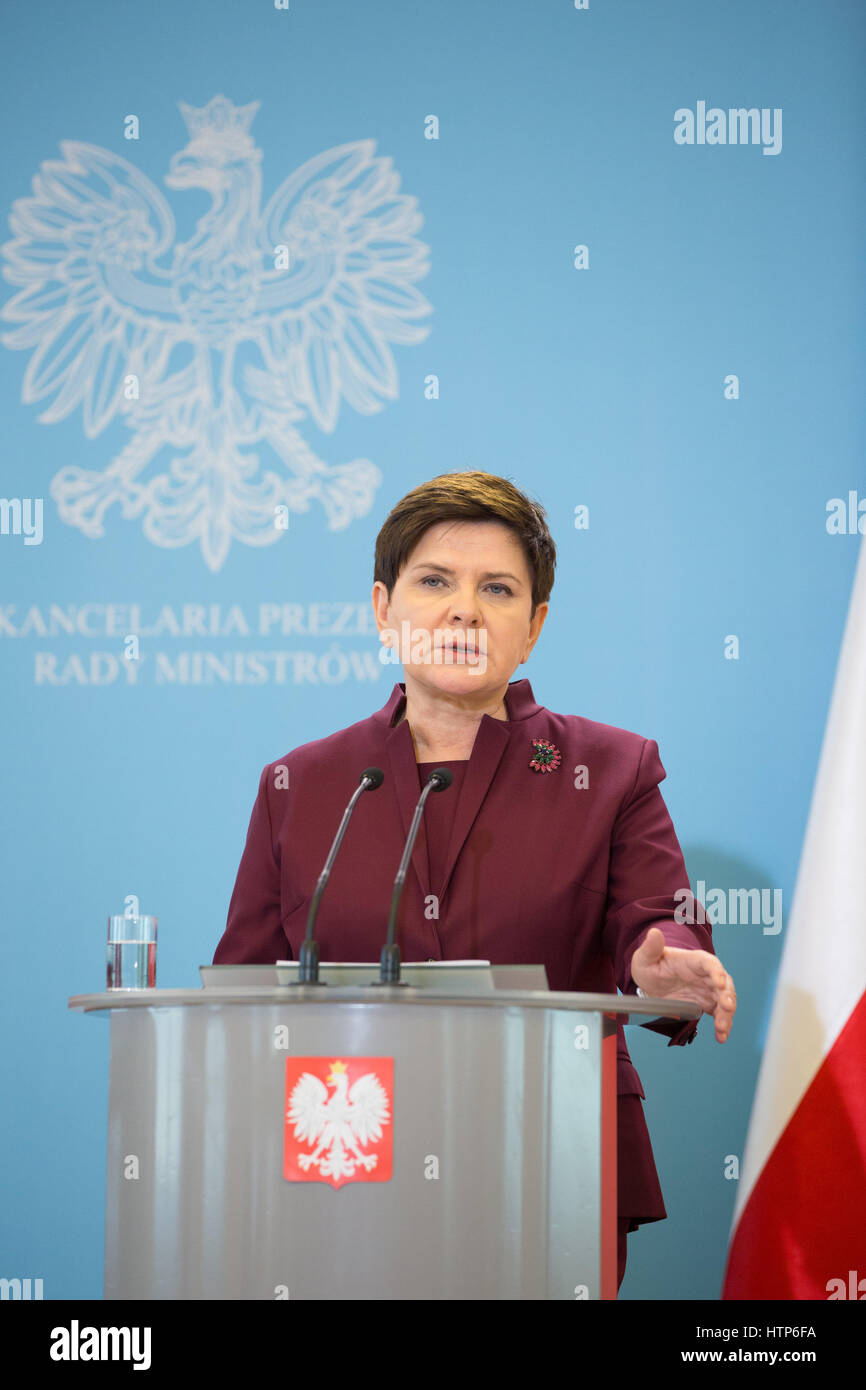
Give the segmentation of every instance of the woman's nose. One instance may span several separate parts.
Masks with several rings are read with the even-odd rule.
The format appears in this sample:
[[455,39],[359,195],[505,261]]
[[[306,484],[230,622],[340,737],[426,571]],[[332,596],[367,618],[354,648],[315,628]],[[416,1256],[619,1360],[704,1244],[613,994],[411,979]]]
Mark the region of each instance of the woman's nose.
[[480,611],[477,596],[473,594],[457,594],[453,599],[449,609],[449,622],[454,623],[464,623],[468,626],[476,626],[480,621]]

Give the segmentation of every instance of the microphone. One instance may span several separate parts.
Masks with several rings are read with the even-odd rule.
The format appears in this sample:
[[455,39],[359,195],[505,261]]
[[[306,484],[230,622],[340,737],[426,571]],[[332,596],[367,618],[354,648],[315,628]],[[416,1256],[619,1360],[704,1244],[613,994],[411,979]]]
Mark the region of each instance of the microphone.
[[380,768],[370,767],[361,774],[360,784],[354,792],[344,812],[341,822],[318,880],[308,913],[305,936],[300,948],[298,979],[292,984],[303,985],[321,985],[319,978],[319,953],[318,944],[314,939],[314,929],[318,908],[349,821],[355,806],[363,791],[379,789],[384,780],[384,775]]
[[394,884],[385,945],[382,949],[380,965],[380,979],[371,983],[375,985],[400,985],[400,950],[395,940],[398,909],[412,851],[426,800],[431,791],[439,792],[451,785],[453,777],[449,769],[440,767],[431,772],[417,803]]

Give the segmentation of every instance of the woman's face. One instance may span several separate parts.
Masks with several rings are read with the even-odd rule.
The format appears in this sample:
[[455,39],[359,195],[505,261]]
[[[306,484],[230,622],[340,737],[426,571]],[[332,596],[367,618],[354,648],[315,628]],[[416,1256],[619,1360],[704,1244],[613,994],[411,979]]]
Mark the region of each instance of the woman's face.
[[[496,521],[449,521],[430,526],[409,556],[393,587],[390,604],[384,583],[375,582],[372,597],[377,626],[398,653],[404,669],[407,692],[414,681],[431,693],[476,697],[481,704],[502,692],[519,664],[526,661],[541,630],[549,605],[541,603],[530,621],[532,577],[524,552],[512,529]],[[450,647],[452,660],[446,659]]]

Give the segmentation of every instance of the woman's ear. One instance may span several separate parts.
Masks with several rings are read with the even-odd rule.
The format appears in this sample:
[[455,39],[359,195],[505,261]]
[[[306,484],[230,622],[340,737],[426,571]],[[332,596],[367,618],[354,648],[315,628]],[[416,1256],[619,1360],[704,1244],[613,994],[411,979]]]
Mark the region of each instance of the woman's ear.
[[539,636],[549,610],[549,602],[539,604],[530,623],[530,629],[521,664],[526,662]]
[[381,631],[383,627],[388,626],[389,622],[388,618],[390,603],[387,590],[383,582],[376,580],[373,585],[371,599],[374,616],[378,630]]

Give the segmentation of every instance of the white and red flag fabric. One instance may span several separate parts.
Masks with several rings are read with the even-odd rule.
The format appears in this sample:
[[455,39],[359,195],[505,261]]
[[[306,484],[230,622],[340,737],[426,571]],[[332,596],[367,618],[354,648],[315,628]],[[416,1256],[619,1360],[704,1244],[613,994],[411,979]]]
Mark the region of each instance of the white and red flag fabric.
[[805,1299],[866,1298],[866,540],[860,552],[822,748],[742,1166],[722,1297],[728,1299]]
[[286,1071],[283,1160],[283,1174],[287,1181],[325,1181],[336,1187],[349,1182],[379,1182],[391,1180],[393,1156],[393,1126],[394,1058],[377,1057],[316,1057],[287,1058]]

